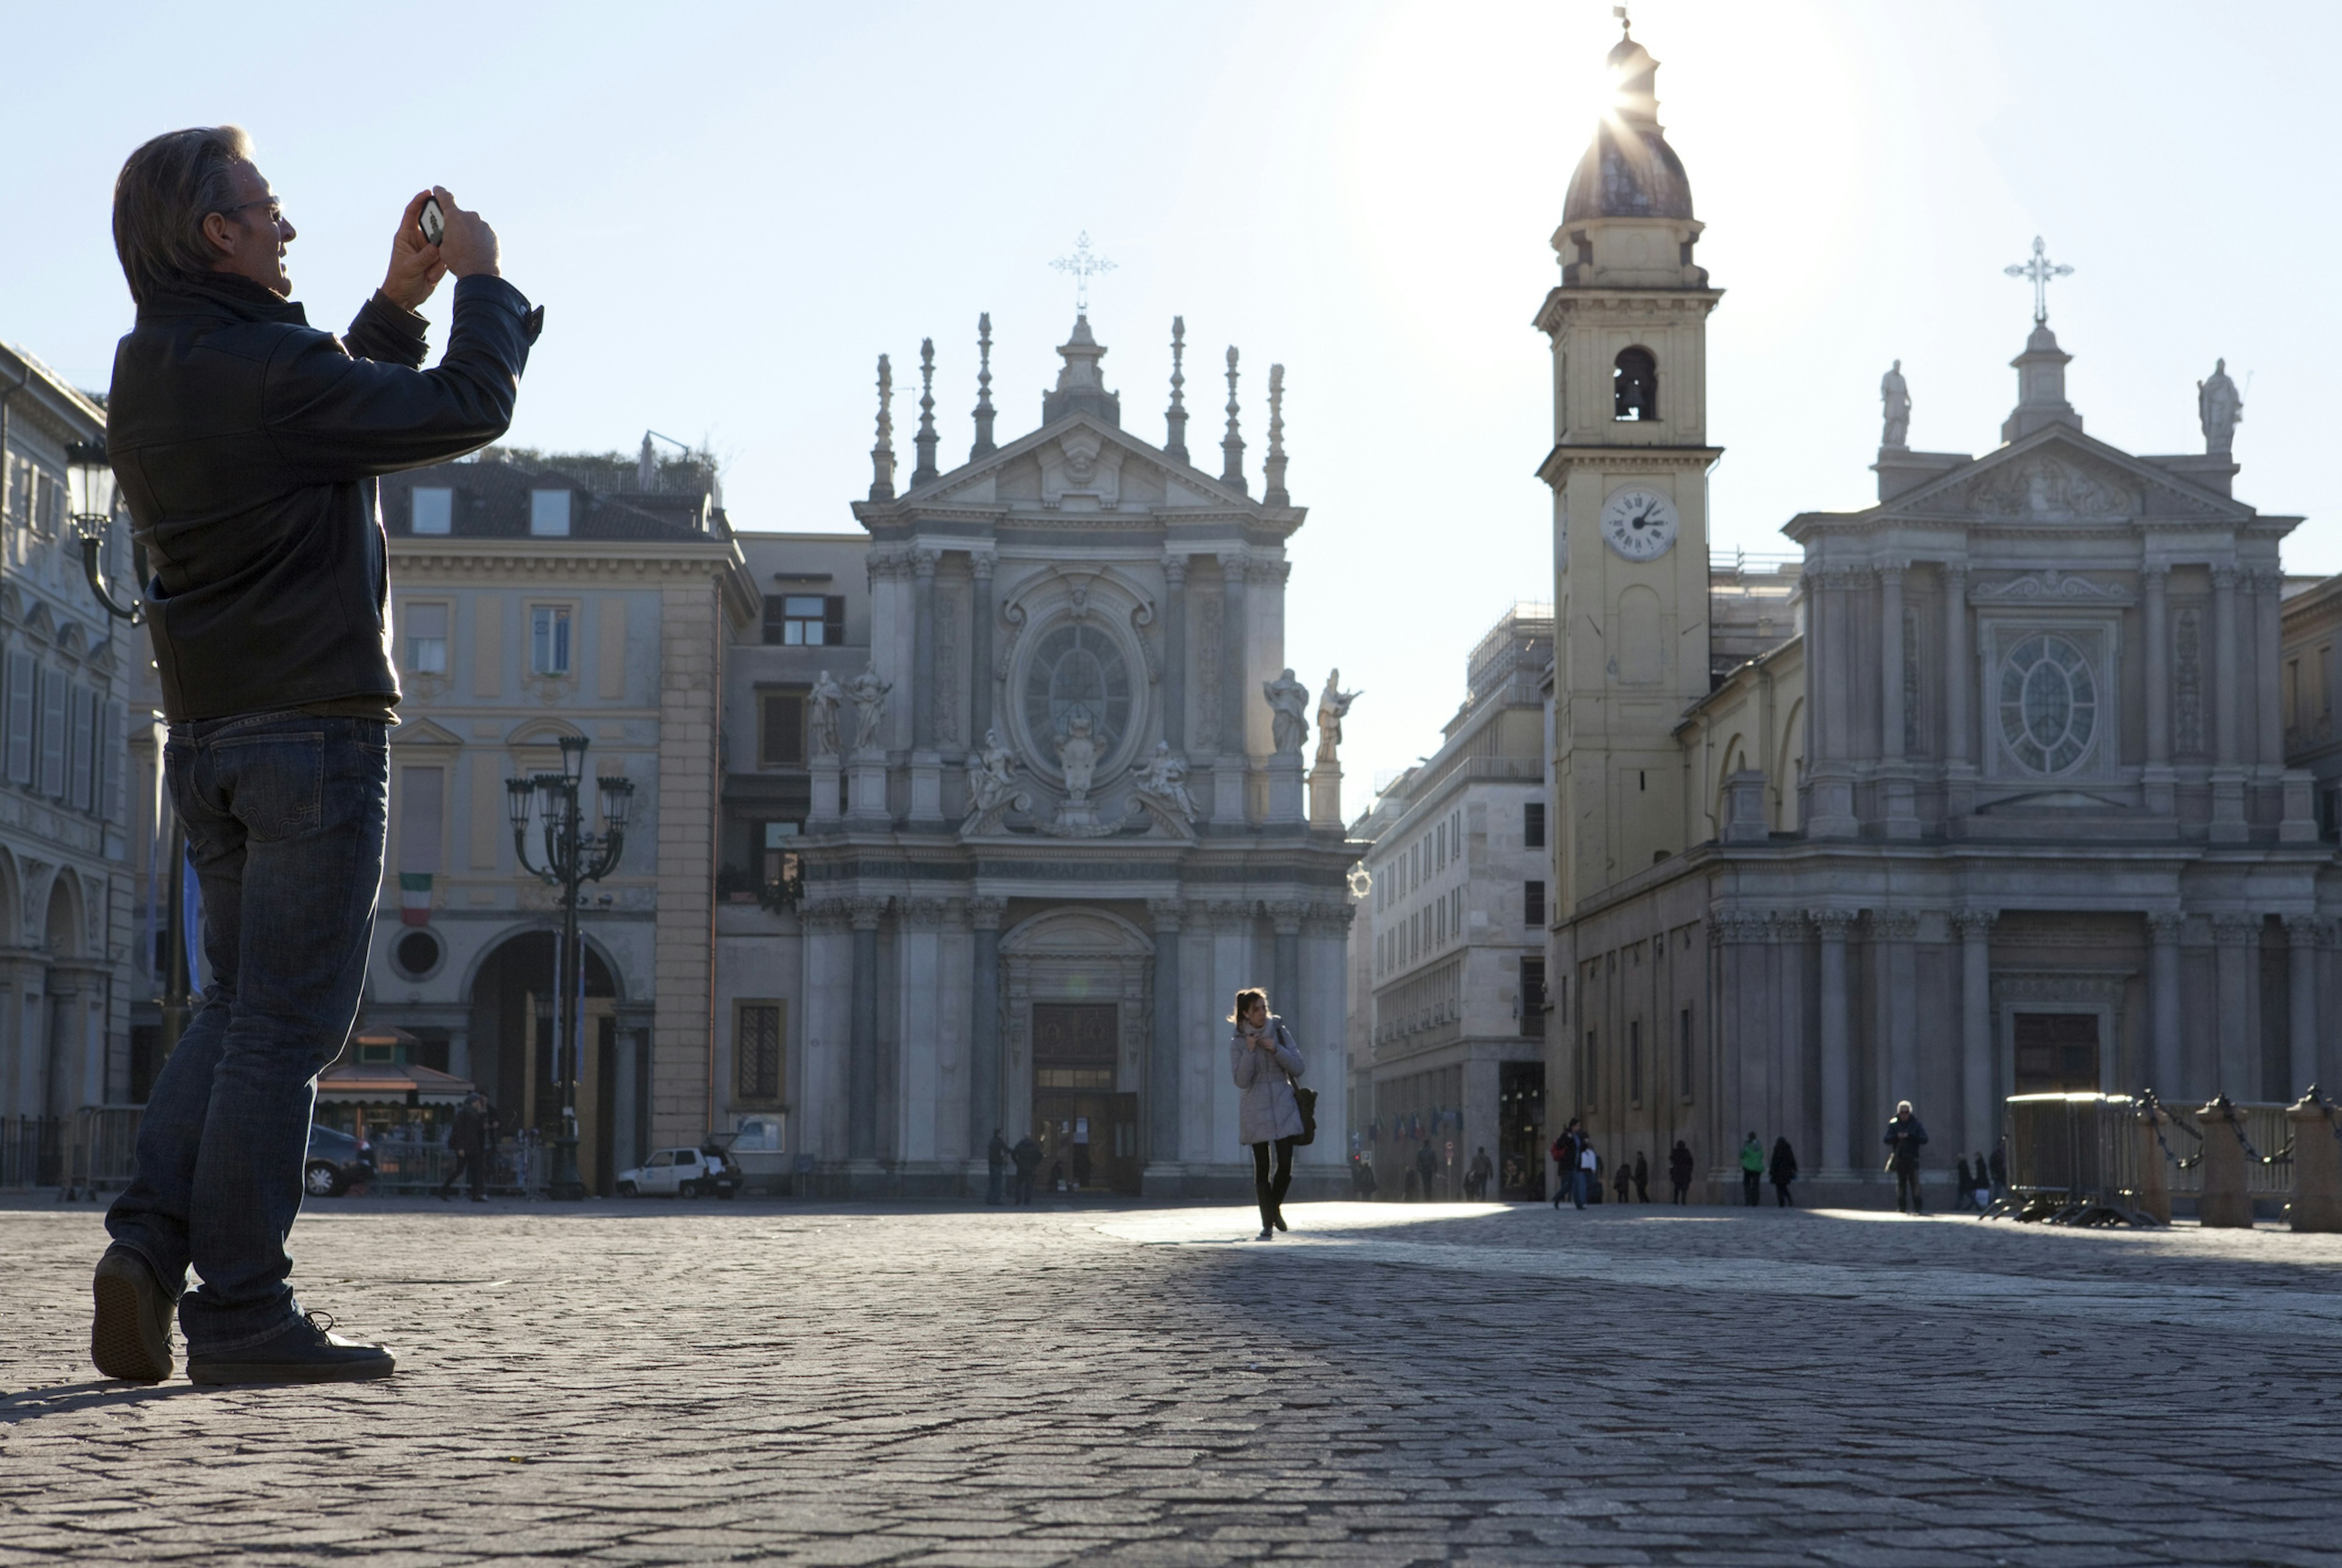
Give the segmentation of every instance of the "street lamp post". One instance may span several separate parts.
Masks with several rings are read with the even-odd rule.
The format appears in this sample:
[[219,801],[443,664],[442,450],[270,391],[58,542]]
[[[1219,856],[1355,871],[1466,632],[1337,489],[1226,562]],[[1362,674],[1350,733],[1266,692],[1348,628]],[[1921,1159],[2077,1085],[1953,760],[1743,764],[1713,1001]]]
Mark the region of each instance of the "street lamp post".
[[[109,617],[134,625],[144,624],[145,606],[135,597],[127,606],[117,601],[105,575],[105,553],[119,508],[119,497],[104,441],[72,443],[67,449],[70,519],[77,535],[86,583],[95,602]],[[185,924],[187,844],[185,829],[175,809],[170,810],[168,897],[165,913],[165,948],[161,977],[159,1058],[168,1058],[192,1017],[192,969],[188,960]],[[144,551],[133,544],[134,573],[143,580]],[[167,799],[161,774],[162,758],[157,757],[156,788]]]
[[[602,775],[598,782],[604,832],[586,833],[580,799],[588,740],[582,735],[560,739],[560,771],[506,780],[508,808],[518,861],[525,871],[562,890],[563,922],[555,966],[555,1036],[553,1066],[562,1094],[562,1121],[550,1182],[551,1196],[569,1201],[585,1196],[577,1163],[576,1086],[581,1058],[582,963],[577,918],[583,883],[606,878],[620,862],[634,784],[624,776]],[[529,854],[528,830],[533,809],[542,819],[544,864],[541,868]]]

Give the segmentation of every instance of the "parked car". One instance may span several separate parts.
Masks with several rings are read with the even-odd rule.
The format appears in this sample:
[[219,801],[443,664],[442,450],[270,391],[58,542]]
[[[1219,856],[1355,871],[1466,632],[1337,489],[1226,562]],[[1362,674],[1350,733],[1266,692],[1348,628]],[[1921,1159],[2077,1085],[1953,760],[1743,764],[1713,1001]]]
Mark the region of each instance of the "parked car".
[[709,1144],[697,1147],[677,1147],[656,1151],[642,1165],[618,1173],[615,1189],[619,1195],[678,1195],[689,1199],[713,1194],[727,1199],[737,1197],[742,1183],[742,1170],[719,1148]]
[[314,1197],[337,1197],[345,1194],[351,1187],[370,1182],[375,1175],[375,1168],[355,1136],[321,1124],[312,1124],[304,1174],[305,1194]]

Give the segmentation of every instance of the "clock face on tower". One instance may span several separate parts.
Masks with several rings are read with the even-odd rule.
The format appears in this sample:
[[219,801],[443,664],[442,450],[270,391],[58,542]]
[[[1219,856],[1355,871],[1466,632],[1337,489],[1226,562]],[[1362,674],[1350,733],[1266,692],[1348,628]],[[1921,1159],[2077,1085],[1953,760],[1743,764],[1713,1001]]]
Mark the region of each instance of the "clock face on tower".
[[1605,504],[1600,515],[1601,533],[1613,550],[1629,561],[1645,562],[1656,559],[1673,546],[1680,522],[1675,506],[1665,495],[1646,488],[1631,486],[1616,491]]

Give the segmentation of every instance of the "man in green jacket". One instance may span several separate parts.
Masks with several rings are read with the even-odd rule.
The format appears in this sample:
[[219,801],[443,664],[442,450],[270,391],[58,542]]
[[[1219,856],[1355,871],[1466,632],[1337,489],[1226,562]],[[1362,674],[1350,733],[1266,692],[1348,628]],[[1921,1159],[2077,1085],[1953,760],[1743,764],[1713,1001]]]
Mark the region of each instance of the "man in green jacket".
[[1760,1183],[1765,1163],[1765,1152],[1756,1134],[1751,1130],[1738,1153],[1744,1187],[1745,1206],[1758,1206]]

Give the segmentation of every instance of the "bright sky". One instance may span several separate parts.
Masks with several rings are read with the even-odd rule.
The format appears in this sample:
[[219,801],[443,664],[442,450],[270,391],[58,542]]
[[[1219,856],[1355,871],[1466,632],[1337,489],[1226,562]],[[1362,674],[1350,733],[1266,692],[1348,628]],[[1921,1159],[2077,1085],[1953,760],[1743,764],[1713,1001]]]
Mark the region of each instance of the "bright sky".
[[[1257,490],[1269,363],[1286,364],[1291,490],[1310,510],[1289,587],[1287,655],[1313,687],[1333,664],[1366,693],[1346,724],[1351,810],[1374,775],[1431,750],[1461,694],[1466,652],[1512,599],[1550,595],[1547,347],[1529,322],[1556,274],[1547,241],[1598,106],[1601,57],[1617,33],[1604,0],[1302,0],[1254,5],[484,5],[409,36],[364,7],[299,8],[260,27],[187,6],[42,7],[12,19],[9,185],[20,241],[0,252],[0,333],[96,388],[130,311],[106,226],[112,174],[144,135],[189,123],[241,122],[301,231],[291,271],[317,323],[337,328],[379,278],[391,225],[412,190],[440,181],[498,225],[510,277],[548,310],[511,439],[541,447],[631,449],[650,426],[726,454],[727,503],[741,527],[840,531],[868,484],[876,355],[895,356],[898,453],[908,468],[919,338],[936,337],[945,455],[966,454],[978,311],[992,312],[1001,437],[1031,428],[1072,316],[1072,284],[1047,266],[1084,229],[1118,268],[1093,285],[1091,315],[1130,429],[1160,442],[1171,315],[1187,319],[1191,449],[1216,467],[1225,345],[1244,349],[1244,432]],[[2287,551],[2294,570],[2342,570],[2342,470],[2324,455],[2335,403],[2316,401],[2342,345],[2326,267],[2342,248],[2327,167],[2342,145],[2342,6],[1646,1],[1636,29],[1660,61],[1661,114],[1709,228],[1698,254],[1726,294],[1708,340],[1717,548],[1782,551],[1778,525],[1799,509],[1859,505],[1871,492],[1880,372],[1900,356],[1914,394],[1914,446],[1982,452],[2010,405],[2030,297],[2001,271],[2040,235],[2076,272],[2051,291],[2073,398],[2092,433],[2137,452],[2199,451],[2193,386],[2222,355],[2246,395],[2239,497],[2307,519]]]

